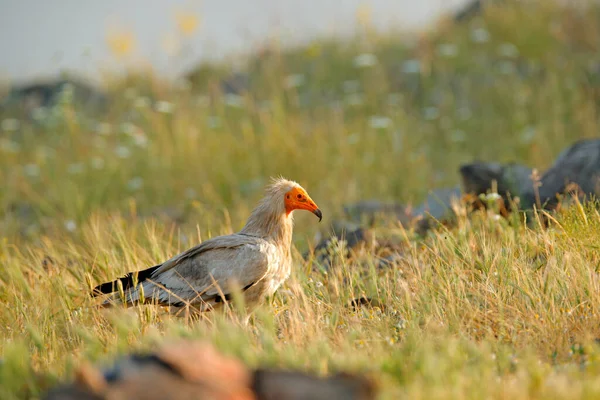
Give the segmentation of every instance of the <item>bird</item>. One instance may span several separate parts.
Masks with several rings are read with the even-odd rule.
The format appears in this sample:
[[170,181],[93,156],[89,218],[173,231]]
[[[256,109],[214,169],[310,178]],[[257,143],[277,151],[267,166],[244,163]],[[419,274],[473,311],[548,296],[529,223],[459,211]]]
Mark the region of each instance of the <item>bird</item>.
[[279,177],[272,178],[263,198],[250,214],[244,226],[239,232],[208,239],[160,264],[137,272],[131,272],[120,278],[96,286],[91,293],[92,297],[111,294],[101,305],[108,307],[114,304],[129,306],[151,302],[163,306],[168,306],[173,313],[185,309],[203,312],[222,307],[224,303],[230,301],[235,290],[241,289],[245,306],[252,310],[268,296],[272,296],[279,287],[290,275],[292,262],[291,245],[293,230],[293,210],[308,210],[322,220],[322,212],[303,187],[294,181]]

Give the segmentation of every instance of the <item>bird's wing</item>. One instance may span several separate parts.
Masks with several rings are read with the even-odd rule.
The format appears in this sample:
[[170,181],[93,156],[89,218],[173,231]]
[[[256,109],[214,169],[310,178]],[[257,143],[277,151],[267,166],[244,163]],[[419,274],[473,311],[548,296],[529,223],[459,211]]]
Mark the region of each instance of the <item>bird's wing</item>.
[[236,233],[236,234],[214,237],[203,242],[177,255],[163,263],[158,269],[153,272],[151,276],[155,277],[164,273],[185,261],[211,250],[224,249],[232,249],[237,248],[246,244],[255,244],[260,242],[264,242],[264,239],[253,236]]
[[[264,277],[269,271],[269,267],[278,262],[277,251],[274,245],[264,239],[245,235],[235,234],[211,239],[167,261],[146,280],[142,284],[145,299],[151,298],[161,303],[176,305],[183,305],[187,303],[208,302],[220,302],[224,296],[226,300],[231,293],[231,285],[236,284],[240,289],[244,290],[253,285]],[[141,296],[140,290],[137,288],[129,292],[128,301],[133,302],[139,300]]]

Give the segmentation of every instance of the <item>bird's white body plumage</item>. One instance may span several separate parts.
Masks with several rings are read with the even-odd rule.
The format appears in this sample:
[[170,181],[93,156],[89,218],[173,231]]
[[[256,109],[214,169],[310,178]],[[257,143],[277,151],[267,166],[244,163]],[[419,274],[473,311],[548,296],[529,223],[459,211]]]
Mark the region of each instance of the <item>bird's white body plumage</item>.
[[135,304],[141,300],[152,301],[178,309],[182,307],[190,306],[201,311],[214,308],[222,304],[223,298],[227,299],[234,287],[243,291],[246,306],[253,307],[266,296],[271,296],[289,276],[291,271],[291,243],[293,227],[292,213],[285,212],[284,195],[295,187],[300,187],[297,183],[280,178],[276,180],[268,187],[266,195],[252,213],[243,229],[239,233],[211,238],[184,252],[173,257],[162,264],[137,286],[126,290],[124,299],[115,294],[105,302],[123,301],[127,304]]

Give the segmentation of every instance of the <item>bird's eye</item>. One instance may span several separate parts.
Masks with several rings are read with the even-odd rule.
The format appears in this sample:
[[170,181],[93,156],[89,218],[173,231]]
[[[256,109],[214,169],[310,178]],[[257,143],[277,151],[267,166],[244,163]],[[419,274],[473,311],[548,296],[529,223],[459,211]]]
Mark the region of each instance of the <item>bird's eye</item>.
[[302,194],[298,194],[297,197],[299,199],[303,198],[302,197]]

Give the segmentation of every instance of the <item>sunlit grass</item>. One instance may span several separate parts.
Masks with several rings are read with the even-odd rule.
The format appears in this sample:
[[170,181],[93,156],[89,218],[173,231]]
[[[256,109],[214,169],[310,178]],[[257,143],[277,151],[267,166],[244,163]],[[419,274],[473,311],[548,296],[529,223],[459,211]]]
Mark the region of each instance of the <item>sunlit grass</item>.
[[[598,87],[592,72],[600,42],[597,7],[584,12],[529,1],[522,7],[497,8],[461,27],[442,23],[417,38],[402,34],[363,32],[350,41],[324,39],[291,49],[272,47],[242,63],[247,76],[239,91],[223,87],[222,80],[233,81],[231,64],[206,65],[196,71],[189,85],[172,85],[149,73],[135,73],[106,82],[111,102],[105,113],[86,112],[67,96],[54,107],[28,117],[5,111],[0,117],[0,254],[1,398],[35,397],[59,378],[68,378],[81,360],[106,362],[120,352],[148,348],[166,336],[206,337],[220,349],[253,365],[292,367],[324,374],[342,370],[369,373],[380,382],[382,398],[595,398],[600,391],[599,324],[598,230],[600,217],[595,207],[577,204],[559,214],[550,229],[525,228],[483,213],[458,218],[456,226],[404,244],[402,257],[393,266],[381,269],[375,254],[364,251],[353,261],[337,256],[327,274],[301,257],[317,232],[342,215],[342,205],[364,199],[418,203],[430,189],[459,183],[457,165],[471,160],[518,161],[544,170],[561,150],[578,138],[598,136]],[[308,214],[297,213],[294,240],[294,270],[291,278],[245,328],[233,312],[197,321],[178,319],[153,308],[99,310],[87,295],[92,285],[162,261],[209,237],[238,231],[261,195],[269,176],[281,175],[301,182],[326,215],[321,226]],[[362,296],[378,299],[378,307],[353,310],[348,302]],[[379,239],[413,237],[398,227],[376,231]],[[125,55],[132,51],[133,41],[116,38],[114,52]],[[191,34],[198,27],[189,20],[180,20],[180,31]],[[358,22],[369,28],[369,9],[357,12]]]

